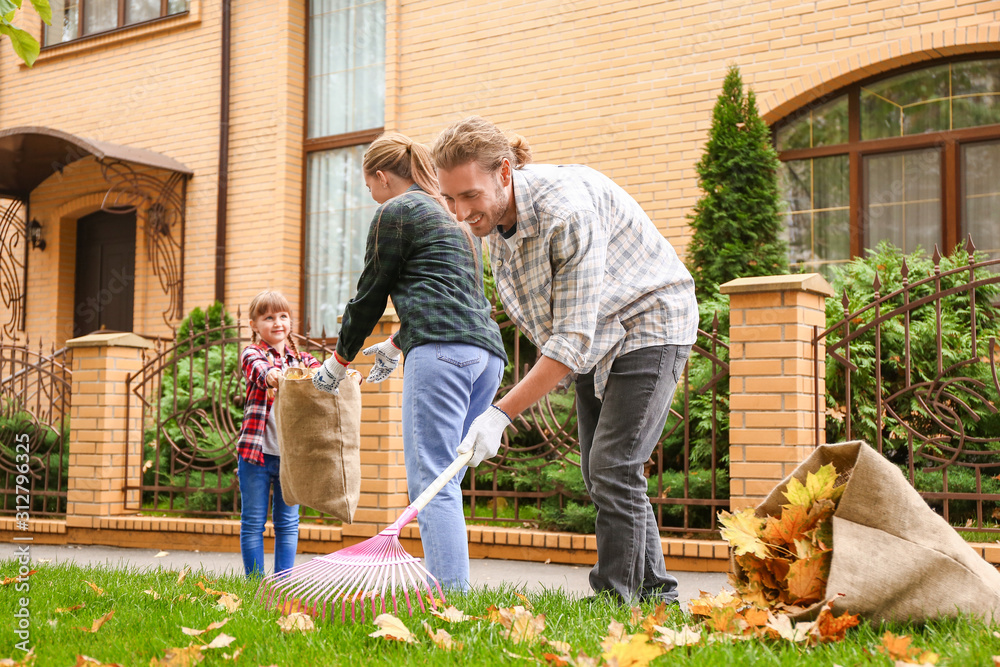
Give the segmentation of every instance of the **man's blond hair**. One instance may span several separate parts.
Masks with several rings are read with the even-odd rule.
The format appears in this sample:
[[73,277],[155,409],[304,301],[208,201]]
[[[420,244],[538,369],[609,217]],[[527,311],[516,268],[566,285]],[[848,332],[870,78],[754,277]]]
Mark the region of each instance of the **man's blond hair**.
[[470,116],[447,127],[438,137],[432,149],[432,155],[435,167],[439,169],[449,170],[474,161],[488,174],[499,170],[505,157],[515,170],[531,162],[531,150],[526,139],[516,133],[505,133],[493,123],[479,116]]

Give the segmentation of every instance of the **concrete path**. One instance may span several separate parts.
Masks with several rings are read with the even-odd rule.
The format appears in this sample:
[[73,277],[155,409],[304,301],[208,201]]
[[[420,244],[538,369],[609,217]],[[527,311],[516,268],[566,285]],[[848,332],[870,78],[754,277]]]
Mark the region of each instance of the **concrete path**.
[[[193,569],[202,568],[217,575],[242,571],[242,561],[239,553],[206,552],[173,550],[165,546],[166,555],[158,557],[156,550],[95,546],[53,545],[32,544],[30,548],[31,560],[55,563],[102,564],[117,567],[160,568],[178,571],[187,566]],[[471,559],[470,564],[471,585],[492,587],[511,584],[525,591],[535,592],[559,587],[569,596],[586,596],[592,593],[588,580],[590,566],[571,565],[492,559]],[[700,589],[716,595],[723,587],[730,588],[723,573],[672,572],[679,580],[679,596],[682,603],[699,596]],[[14,554],[15,544],[0,546],[0,558],[8,558]],[[299,554],[296,558],[296,565],[309,561],[315,555]],[[265,561],[269,566],[273,563],[271,554],[266,554]]]

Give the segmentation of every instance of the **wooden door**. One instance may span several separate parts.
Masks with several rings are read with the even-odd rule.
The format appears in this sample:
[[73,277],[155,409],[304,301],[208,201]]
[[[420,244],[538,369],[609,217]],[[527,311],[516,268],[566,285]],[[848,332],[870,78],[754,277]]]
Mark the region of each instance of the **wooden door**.
[[74,337],[104,329],[114,331],[132,331],[135,276],[135,237],[136,213],[111,213],[100,211],[79,219],[77,225],[77,241],[74,328]]

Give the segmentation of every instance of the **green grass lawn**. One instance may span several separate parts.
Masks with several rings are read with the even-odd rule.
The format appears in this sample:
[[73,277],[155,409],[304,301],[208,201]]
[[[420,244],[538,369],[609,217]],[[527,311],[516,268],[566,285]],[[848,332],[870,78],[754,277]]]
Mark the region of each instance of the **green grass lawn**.
[[[101,662],[148,666],[153,658],[162,659],[168,649],[209,642],[222,632],[236,639],[226,648],[204,650],[204,666],[232,664],[224,655],[241,649],[237,665],[499,665],[552,664],[543,657],[554,649],[541,643],[517,643],[503,636],[503,626],[482,619],[450,624],[429,614],[399,615],[419,641],[413,645],[368,636],[377,629],[369,617],[365,623],[316,622],[316,631],[285,633],[277,626],[278,613],[266,610],[254,598],[256,585],[237,575],[208,581],[200,572],[190,572],[179,585],[177,572],[125,570],[89,566],[37,564],[37,573],[28,578],[29,591],[18,591],[16,582],[0,587],[0,609],[5,619],[0,628],[0,658],[22,659],[25,655],[14,647],[21,640],[15,633],[21,598],[29,600],[30,641],[39,667],[72,667],[80,654]],[[877,626],[863,624],[849,631],[845,641],[808,648],[777,640],[723,641],[676,649],[652,660],[652,665],[804,665],[893,665],[893,661],[877,652],[884,631],[913,636],[913,645],[940,654],[939,665],[994,667],[993,656],[1000,655],[1000,628],[977,621],[952,619],[916,626],[897,624]],[[632,633],[630,609],[606,603],[589,604],[552,590],[527,596],[535,614],[544,614],[544,638],[571,644],[573,657],[581,651],[603,665],[601,643],[613,618],[624,623]],[[485,616],[489,607],[506,608],[525,604],[514,589],[477,589],[466,595],[450,595],[448,601],[469,615]],[[422,626],[426,622],[433,630],[444,629],[465,648],[450,653],[435,646]],[[205,587],[243,598],[239,608],[232,613],[218,606],[216,597],[197,586],[200,580]],[[671,612],[664,624],[671,627],[697,623],[693,617],[679,610]],[[193,638],[183,633],[181,627],[202,629],[228,618],[226,625]],[[17,560],[0,560],[0,579],[17,575]],[[113,610],[115,614],[95,632],[80,630]],[[87,581],[104,590],[99,596]],[[70,612],[56,610],[83,606]]]

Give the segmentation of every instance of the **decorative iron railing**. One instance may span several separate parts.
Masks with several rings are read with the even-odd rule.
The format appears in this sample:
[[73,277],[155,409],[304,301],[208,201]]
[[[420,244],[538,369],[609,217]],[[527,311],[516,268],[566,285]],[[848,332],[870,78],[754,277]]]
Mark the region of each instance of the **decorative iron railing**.
[[[251,341],[238,309],[236,323],[207,327],[192,330],[177,341],[157,341],[155,349],[144,361],[142,369],[127,379],[128,393],[137,397],[142,422],[141,441],[133,429],[128,434],[126,465],[128,470],[141,469],[141,479],[130,481],[129,487],[130,509],[153,515],[180,515],[198,517],[238,518],[240,510],[236,465],[237,461],[236,445],[242,421],[246,387],[239,363],[240,351]],[[334,349],[293,333],[297,348],[325,359]],[[327,521],[327,517],[303,507],[303,520]]]
[[[583,484],[580,463],[573,386],[551,393],[523,414],[506,431],[499,457],[480,465],[463,483],[470,521],[531,526],[576,532],[593,532],[594,510]],[[646,467],[650,497],[661,530],[686,533],[708,533],[716,531],[714,517],[719,510],[729,508],[728,449],[728,345],[719,333],[717,317],[710,332],[701,331],[683,378],[677,390],[667,424]],[[499,395],[505,393],[530,370],[538,351],[501,311],[494,312],[511,356]]]
[[[863,438],[897,465],[930,505],[960,530],[1000,532],[1000,387],[998,380],[1000,313],[996,299],[1000,292],[1000,259],[977,261],[971,238],[964,248],[968,261],[944,260],[935,247],[930,274],[911,282],[910,268],[904,258],[900,270],[901,286],[883,294],[883,276],[874,275],[874,300],[851,312],[851,298],[845,289],[842,299],[843,318],[815,336],[814,343],[826,341],[826,397],[816,394],[816,442]],[[814,361],[818,379],[820,359]]]
[[71,399],[71,383],[70,350],[50,350],[48,355],[44,353],[41,341],[32,349],[27,338],[23,343],[10,339],[5,340],[0,333],[0,474],[3,478],[1,515],[15,515],[26,511],[34,518],[58,518],[66,515],[68,476],[68,440]]

